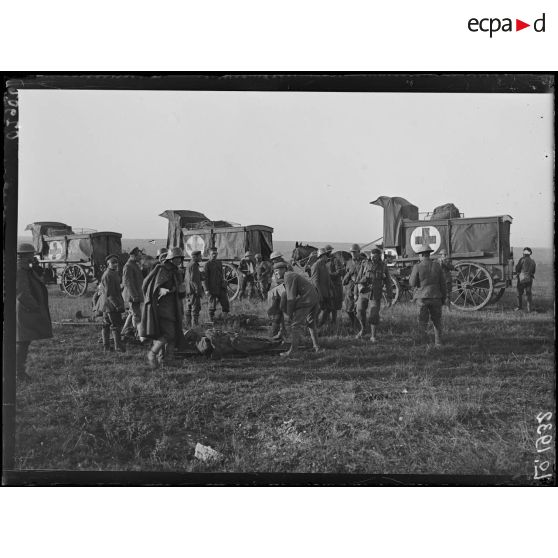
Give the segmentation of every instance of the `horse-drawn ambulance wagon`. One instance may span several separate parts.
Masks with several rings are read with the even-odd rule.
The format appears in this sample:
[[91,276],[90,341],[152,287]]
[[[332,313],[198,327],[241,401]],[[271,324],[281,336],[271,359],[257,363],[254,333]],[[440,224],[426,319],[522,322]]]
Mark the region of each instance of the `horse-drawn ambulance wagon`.
[[413,265],[420,260],[415,250],[424,243],[431,245],[433,258],[443,247],[454,265],[453,284],[450,300],[455,307],[468,311],[478,310],[498,300],[512,283],[514,269],[513,254],[510,244],[510,227],[513,219],[508,215],[466,218],[451,204],[439,208],[425,218],[419,219],[418,208],[403,198],[382,196],[371,203],[384,209],[383,246],[399,301],[411,300],[412,296],[408,281]]
[[46,283],[57,283],[66,294],[72,297],[77,297],[85,294],[88,284],[95,281],[99,281],[106,267],[105,258],[110,254],[121,256],[122,252],[121,243],[122,234],[114,232],[99,232],[88,229],[81,229],[78,234],[69,226],[63,223],[53,222],[35,222],[27,226],[25,230],[31,230],[38,263],[43,271],[43,277]]
[[183,249],[187,257],[191,257],[193,251],[199,250],[202,255],[202,262],[208,260],[210,248],[216,247],[218,251],[218,257],[223,263],[228,289],[229,299],[233,300],[239,295],[240,285],[240,278],[238,266],[246,251],[250,251],[254,254],[261,253],[263,260],[268,260],[273,248],[272,236],[273,228],[263,225],[257,225],[241,226],[235,223],[224,221],[211,221],[202,213],[186,210],[166,210],[160,216],[168,219],[168,226],[167,247],[177,246]]

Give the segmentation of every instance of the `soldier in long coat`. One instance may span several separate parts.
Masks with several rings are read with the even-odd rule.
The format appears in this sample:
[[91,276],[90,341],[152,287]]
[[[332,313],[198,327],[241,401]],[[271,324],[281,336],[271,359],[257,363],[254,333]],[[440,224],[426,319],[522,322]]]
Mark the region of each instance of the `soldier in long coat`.
[[144,278],[138,260],[141,255],[141,250],[137,247],[130,251],[130,256],[123,269],[123,278],[122,276],[124,302],[128,305],[128,314],[121,333],[124,339],[129,338],[136,340],[138,334],[138,327],[141,321],[141,305],[144,299],[142,289],[142,285]]
[[421,261],[414,265],[409,280],[409,284],[411,288],[415,288],[414,298],[419,308],[419,332],[421,340],[425,340],[427,336],[427,327],[429,319],[433,322],[435,335],[435,346],[439,348],[442,344],[442,308],[447,295],[446,288],[446,280],[445,275],[440,265],[434,260],[430,259],[430,255],[433,251],[428,244],[423,244],[417,252]]
[[118,256],[111,254],[105,260],[107,267],[101,278],[98,289],[98,298],[96,304],[97,313],[103,315],[102,336],[103,347],[106,352],[111,349],[110,343],[111,333],[114,343],[114,349],[124,353],[126,349],[121,337],[122,321],[122,314],[125,310],[125,305],[121,290],[121,278],[118,270],[119,262]]
[[536,263],[531,257],[532,251],[529,247],[525,247],[523,251],[523,255],[517,263],[515,270],[518,275],[517,282],[517,291],[518,305],[517,310],[522,310],[523,306],[523,294],[526,293],[526,304],[527,312],[531,312],[532,308],[532,286],[536,270]]
[[164,346],[169,346],[166,352],[172,362],[174,346],[180,348],[184,345],[184,337],[182,329],[183,315],[183,301],[186,295],[186,290],[180,268],[183,258],[183,254],[181,248],[170,248],[162,265],[156,266],[143,282],[143,290],[145,302],[142,313],[141,330],[141,336],[153,339],[153,343],[148,355],[148,361],[152,369],[156,369],[160,365],[164,364]]
[[447,251],[444,249],[440,249],[438,253],[439,257],[438,262],[444,273],[445,280],[446,284],[446,292],[447,294],[445,303],[449,311],[451,311],[451,301],[450,294],[452,291],[453,285],[453,281],[452,272],[455,268],[451,261],[447,256]]
[[318,258],[311,268],[310,280],[318,292],[319,298],[319,305],[321,313],[319,321],[321,327],[327,320],[333,308],[333,287],[329,270],[327,263],[327,254],[324,249],[318,249]]
[[186,318],[186,326],[188,327],[199,325],[199,318],[201,307],[201,299],[203,295],[203,286],[199,264],[201,260],[201,251],[197,250],[191,253],[191,261],[186,265],[185,274],[185,279],[187,303]]
[[287,264],[284,262],[278,262],[274,267],[274,272],[277,277],[277,281],[284,279],[286,298],[286,314],[291,330],[291,348],[280,356],[287,357],[298,351],[298,343],[300,335],[300,327],[305,326],[307,327],[311,337],[314,349],[317,352],[321,350],[318,344],[317,323],[319,308],[319,296],[317,291],[313,284],[304,276],[292,271],[287,271]]
[[345,311],[348,315],[351,327],[360,327],[360,325],[356,315],[356,304],[355,299],[356,279],[361,263],[367,259],[365,255],[360,252],[360,248],[358,244],[353,244],[351,248],[351,254],[352,258],[347,262],[345,272],[342,283],[345,289],[344,298]]
[[225,278],[222,262],[217,259],[217,248],[213,247],[210,251],[210,258],[205,267],[205,273],[204,288],[209,298],[209,319],[213,322],[218,302],[221,305],[222,311],[225,316],[229,313],[230,307],[228,298],[227,285]]
[[335,324],[337,317],[337,312],[342,309],[343,299],[343,278],[345,271],[345,266],[333,254],[333,247],[329,244],[324,247],[327,257],[327,266],[330,276],[332,286],[331,315],[332,323]]
[[[370,253],[371,258],[362,263],[359,269],[356,282],[358,295],[357,306],[357,315],[361,326],[357,339],[365,335],[367,328],[367,321],[370,325],[370,341],[374,343],[376,340],[377,329],[380,321],[380,310],[384,286],[386,289],[387,297],[391,306],[393,297],[392,290],[392,284],[387,265],[381,260],[381,250],[375,247]],[[369,314],[367,318],[367,310],[369,307]]]
[[16,286],[16,366],[17,378],[24,381],[31,379],[26,370],[26,364],[30,345],[33,340],[52,338],[52,326],[48,303],[48,293],[47,289],[39,277],[32,268],[34,256],[34,248],[32,244],[23,243],[18,246],[17,255]]
[[270,337],[275,340],[280,339],[285,340],[287,335],[285,324],[284,316],[287,310],[286,305],[286,292],[284,283],[284,279],[276,279],[277,285],[270,290],[268,294],[268,301],[269,305],[267,313],[271,320],[271,326]]

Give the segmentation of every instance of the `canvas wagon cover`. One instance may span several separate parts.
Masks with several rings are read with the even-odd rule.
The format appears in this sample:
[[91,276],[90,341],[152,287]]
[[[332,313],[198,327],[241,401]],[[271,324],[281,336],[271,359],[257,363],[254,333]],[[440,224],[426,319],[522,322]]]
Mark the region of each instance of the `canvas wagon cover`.
[[87,234],[58,236],[50,237],[45,237],[45,243],[47,247],[46,253],[44,253],[44,259],[54,261],[58,261],[83,262],[81,263],[90,262],[100,265],[105,263],[104,260],[110,254],[120,255],[122,253],[121,242],[122,234],[113,232],[99,232]]
[[400,197],[379,196],[381,197],[370,203],[384,208],[383,227],[383,245],[387,248],[393,248],[400,247],[403,239],[401,236],[401,226],[403,219],[418,220],[418,207],[412,204],[405,199]]
[[201,250],[203,258],[208,258],[210,247],[215,246],[218,251],[218,258],[225,260],[240,260],[247,250],[262,254],[263,259],[268,259],[273,249],[272,236],[273,228],[262,225],[250,225],[252,226],[240,227],[212,228],[195,230],[183,229],[184,249],[189,257],[193,250]]
[[37,222],[28,224],[25,230],[30,230],[32,233],[34,247],[36,252],[42,254],[48,252],[48,247],[43,240],[43,236],[49,236],[70,235],[75,234],[70,226],[64,223],[46,221],[48,222]]

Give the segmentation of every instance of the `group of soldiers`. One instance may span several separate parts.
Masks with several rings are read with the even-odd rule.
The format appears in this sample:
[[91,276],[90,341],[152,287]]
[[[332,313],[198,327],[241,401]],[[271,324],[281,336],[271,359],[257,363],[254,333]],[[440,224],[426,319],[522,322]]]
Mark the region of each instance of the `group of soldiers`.
[[[156,264],[145,278],[139,264],[142,251],[134,247],[120,275],[118,256],[112,254],[106,257],[106,268],[93,299],[93,309],[97,316],[102,316],[101,340],[104,350],[125,352],[127,342],[150,344],[147,359],[151,368],[156,369],[164,363],[184,341],[183,331],[199,325],[202,298],[207,296],[209,318],[212,323],[219,305],[224,319],[230,311],[227,279],[216,248],[211,248],[203,273],[200,267],[202,253],[194,250],[185,266],[182,248],[175,248],[158,250]],[[297,352],[302,328],[307,327],[315,351],[322,351],[318,339],[318,328],[330,322],[336,323],[338,310],[344,307],[357,338],[369,337],[371,342],[377,342],[381,306],[384,292],[390,307],[393,303],[392,282],[380,248],[375,248],[364,254],[356,243],[351,247],[351,259],[346,262],[337,256],[330,245],[318,250],[315,262],[304,272],[296,272],[280,252],[271,252],[270,261],[264,261],[260,254],[246,253],[239,266],[240,282],[240,298],[250,296],[267,301],[273,339],[286,340],[288,327],[291,339],[290,348],[280,355],[287,357]],[[47,288],[34,268],[34,246],[23,242],[18,247],[17,259],[16,336],[17,343],[16,360],[18,378],[30,379],[25,370],[30,341],[52,337]],[[409,280],[418,308],[419,339],[426,342],[428,321],[432,321],[434,328],[434,347],[442,345],[442,309],[445,303],[449,306],[453,267],[443,249],[436,260],[431,258],[432,248],[426,244],[417,250],[420,260],[413,268]],[[527,299],[527,312],[532,310],[532,285],[536,269],[530,248],[525,248],[516,268],[517,277],[518,309],[523,309],[523,294]]]

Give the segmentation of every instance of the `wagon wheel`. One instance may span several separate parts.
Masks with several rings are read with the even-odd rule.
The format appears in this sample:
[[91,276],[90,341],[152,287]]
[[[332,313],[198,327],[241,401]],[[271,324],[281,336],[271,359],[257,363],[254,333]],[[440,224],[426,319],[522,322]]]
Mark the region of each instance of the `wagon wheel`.
[[413,300],[414,292],[413,288],[411,288],[409,284],[408,277],[404,279],[400,279],[399,286],[399,293],[398,302],[403,304],[412,302]]
[[499,301],[505,292],[505,287],[503,287],[498,290],[496,289],[494,290],[490,304],[497,303],[495,302]]
[[[394,304],[398,302],[400,295],[400,286],[397,280],[394,276],[390,274],[390,278],[392,283],[392,290],[393,300],[392,298]],[[385,285],[384,284],[382,291],[382,300],[383,304],[387,305],[388,301]]]
[[77,297],[81,296],[86,292],[88,281],[87,273],[83,267],[77,264],[72,264],[65,267],[62,273],[61,280],[61,284],[62,288],[66,294],[72,297]]
[[493,280],[488,270],[483,266],[479,264],[471,262],[459,262],[455,264],[455,273],[452,290],[450,297],[452,305],[462,310],[469,311],[479,310],[488,304],[491,300],[493,292]]
[[230,301],[234,300],[238,297],[240,289],[240,278],[237,269],[233,264],[229,263],[223,263],[223,267],[224,277],[227,284],[227,291],[228,297]]

